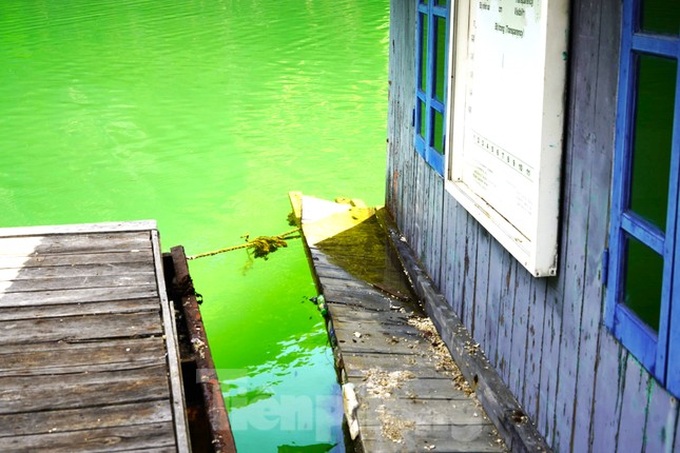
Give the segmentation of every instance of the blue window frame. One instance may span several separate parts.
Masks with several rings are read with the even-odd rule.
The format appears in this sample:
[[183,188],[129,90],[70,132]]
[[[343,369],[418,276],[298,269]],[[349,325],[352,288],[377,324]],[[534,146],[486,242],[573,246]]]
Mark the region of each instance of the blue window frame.
[[626,348],[674,395],[680,395],[680,231],[678,227],[678,216],[680,173],[680,74],[678,63],[680,56],[680,3],[663,0],[624,0],[615,150],[613,173],[608,286],[605,310],[605,323]]
[[447,50],[449,14],[448,0],[417,0],[416,70],[416,102],[414,119],[416,132],[415,137],[415,147],[417,151],[441,176],[444,172],[445,114],[445,106],[447,86],[447,80],[446,76],[448,55]]

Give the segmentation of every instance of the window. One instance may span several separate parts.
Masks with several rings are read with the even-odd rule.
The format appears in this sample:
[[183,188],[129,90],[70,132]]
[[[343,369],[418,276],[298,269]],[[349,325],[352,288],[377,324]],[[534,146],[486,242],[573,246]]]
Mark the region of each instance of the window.
[[415,126],[416,131],[415,146],[419,154],[442,176],[444,171],[445,113],[445,105],[447,85],[446,73],[447,69],[447,29],[449,10],[447,0],[418,0],[417,13],[416,62],[416,93]]
[[677,224],[678,219],[680,172],[680,89],[678,65],[680,54],[680,3],[663,0],[624,0],[624,12],[620,63],[619,94],[613,174],[608,286],[605,316],[605,323],[628,350],[673,394],[680,395],[680,281],[680,231]]

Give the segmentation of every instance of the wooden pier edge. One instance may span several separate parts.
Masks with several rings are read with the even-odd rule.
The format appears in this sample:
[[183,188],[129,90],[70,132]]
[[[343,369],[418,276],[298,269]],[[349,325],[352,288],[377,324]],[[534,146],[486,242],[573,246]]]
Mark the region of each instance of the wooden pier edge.
[[400,259],[403,267],[412,282],[413,288],[422,301],[424,309],[435,325],[442,339],[448,347],[455,362],[468,382],[476,384],[476,394],[488,416],[495,425],[510,451],[515,452],[551,452],[550,448],[484,354],[478,348],[470,347],[476,344],[467,329],[437,289],[432,281],[399,231],[387,210],[381,210],[377,215]]
[[192,281],[189,272],[184,246],[176,246],[171,248],[170,254],[174,270],[173,290],[178,292],[181,299],[181,307],[185,320],[190,344],[194,352],[192,359],[196,365],[196,379],[201,391],[210,433],[212,450],[219,453],[236,453],[235,442],[221,388],[209,346]]

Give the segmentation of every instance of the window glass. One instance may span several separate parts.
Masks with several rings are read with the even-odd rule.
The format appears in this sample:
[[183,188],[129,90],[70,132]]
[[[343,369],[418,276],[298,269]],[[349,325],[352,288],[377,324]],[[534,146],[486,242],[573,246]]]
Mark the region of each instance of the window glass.
[[643,321],[655,331],[658,331],[660,313],[663,271],[663,258],[651,249],[628,235],[626,247],[625,298],[625,305],[629,308]]
[[643,0],[641,10],[641,27],[644,32],[676,35],[680,34],[680,3],[676,0]]
[[435,96],[439,101],[444,102],[446,81],[445,77],[446,69],[446,20],[442,17],[436,17],[435,28],[435,34],[436,38],[435,47],[435,56]]
[[420,14],[421,29],[419,54],[421,57],[421,62],[418,76],[419,82],[418,87],[425,92],[428,75],[427,71],[428,53],[427,51],[428,47],[428,18],[426,14]]
[[440,154],[444,154],[444,126],[443,115],[439,112],[435,110],[432,110],[433,134],[431,146]]
[[639,55],[636,113],[634,123],[634,133],[630,209],[650,221],[661,229],[665,230],[668,201],[669,178],[676,78],[677,61],[649,55]]

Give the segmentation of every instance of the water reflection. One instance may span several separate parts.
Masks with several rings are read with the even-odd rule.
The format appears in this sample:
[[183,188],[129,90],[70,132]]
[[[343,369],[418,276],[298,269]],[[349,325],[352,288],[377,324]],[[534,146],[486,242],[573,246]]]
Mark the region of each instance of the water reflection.
[[[275,348],[281,351],[274,360],[243,370],[221,370],[225,397],[232,421],[232,428],[239,439],[239,446],[249,451],[255,451],[260,448],[264,451],[290,451],[344,451],[342,431],[338,421],[342,416],[342,401],[338,386],[334,385],[333,357],[329,348],[324,346],[313,346],[325,332],[319,331],[298,337],[292,337],[277,344]],[[310,382],[314,382],[315,391],[310,392]]]

